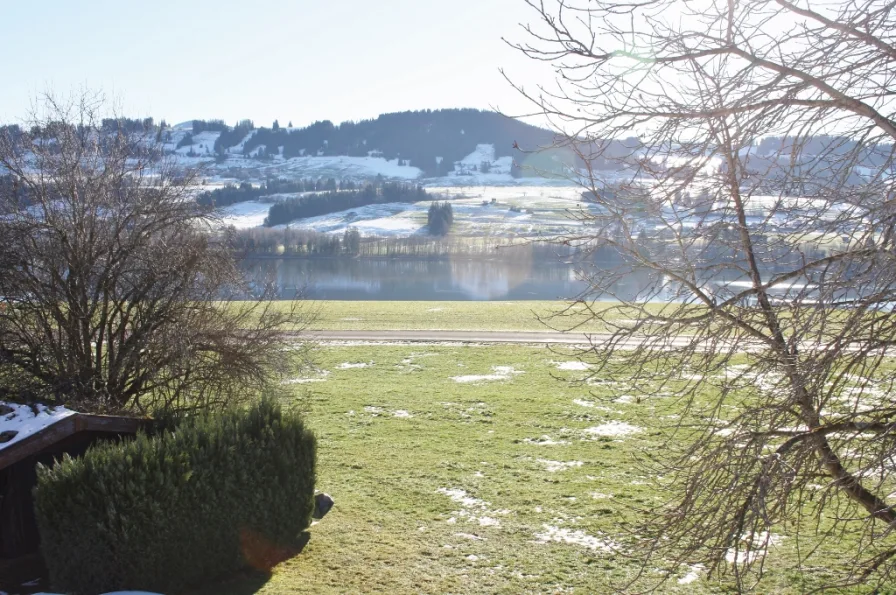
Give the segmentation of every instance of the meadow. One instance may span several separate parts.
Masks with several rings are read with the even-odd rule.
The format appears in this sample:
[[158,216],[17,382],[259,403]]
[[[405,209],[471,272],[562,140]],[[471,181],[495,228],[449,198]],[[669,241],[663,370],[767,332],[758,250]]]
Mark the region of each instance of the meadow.
[[[302,409],[319,440],[317,486],[333,496],[337,506],[311,530],[312,539],[303,552],[264,575],[250,575],[197,593],[235,595],[251,593],[603,593],[623,584],[639,570],[638,560],[630,557],[631,525],[638,520],[637,508],[658,504],[665,499],[639,465],[657,454],[680,412],[674,389],[643,400],[624,377],[595,376],[566,349],[515,345],[451,347],[423,344],[403,346],[318,346],[313,354],[318,366],[289,379],[283,399],[288,406]],[[767,576],[758,592],[803,593],[826,577],[824,564],[801,575],[783,569],[794,554],[795,541],[781,534],[765,556]],[[731,581],[707,579],[702,567],[682,565],[662,586],[660,593],[733,593]],[[661,577],[648,568],[650,578]]]
[[[580,333],[605,331],[605,326],[591,320],[583,305],[549,300],[529,301],[340,301],[309,302],[308,309],[315,318],[310,328],[322,330],[436,330],[469,331],[545,331],[574,329]],[[661,304],[650,304],[647,308],[660,313],[665,306]],[[600,309],[614,306],[612,302],[595,303],[593,307]],[[621,320],[627,315],[620,312],[617,317]]]

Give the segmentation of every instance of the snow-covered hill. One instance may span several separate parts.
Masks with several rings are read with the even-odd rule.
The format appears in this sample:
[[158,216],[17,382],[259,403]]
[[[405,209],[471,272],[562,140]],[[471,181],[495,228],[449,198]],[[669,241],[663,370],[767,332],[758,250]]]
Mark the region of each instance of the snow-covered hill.
[[154,130],[163,142],[166,153],[191,166],[203,165],[211,178],[221,181],[261,181],[267,177],[329,177],[357,180],[379,176],[395,180],[444,179],[448,185],[517,184],[510,173],[519,174],[513,162],[517,144],[532,149],[551,145],[553,132],[493,112],[470,109],[445,109],[383,114],[374,119],[336,124],[326,120],[299,127],[282,127],[276,122],[270,127],[257,127],[248,119],[231,126],[220,120],[197,120]]

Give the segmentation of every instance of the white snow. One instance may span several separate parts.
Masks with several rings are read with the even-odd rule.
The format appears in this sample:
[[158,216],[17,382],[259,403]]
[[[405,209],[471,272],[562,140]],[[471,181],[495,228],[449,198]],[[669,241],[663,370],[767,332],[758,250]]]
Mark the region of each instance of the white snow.
[[546,470],[551,473],[579,467],[583,465],[583,461],[574,461],[564,462],[541,459],[537,459],[538,462],[544,465]]
[[187,145],[175,150],[179,158],[184,158],[188,157],[188,153],[193,152],[196,157],[205,158],[211,158],[214,154],[214,145],[221,132],[206,131],[192,136],[192,145]]
[[356,363],[344,362],[337,366],[338,369],[356,369],[365,368],[373,364],[361,362]]
[[701,564],[696,564],[689,567],[689,572],[685,575],[677,580],[678,584],[689,584],[698,580],[699,580],[700,573],[704,570],[704,566]]
[[411,418],[412,416],[408,411],[404,410],[394,410],[392,416],[398,418]]
[[524,443],[537,445],[540,446],[545,446],[566,445],[571,444],[567,441],[561,440],[557,441],[553,440],[550,436],[544,435],[539,438],[532,439],[528,438],[524,439]]
[[641,432],[641,428],[624,422],[616,421],[611,421],[601,425],[588,428],[584,430],[585,433],[594,436],[603,436],[608,437],[623,436]]
[[232,147],[226,148],[228,153],[242,156],[244,150],[245,144],[257,133],[257,129],[253,129],[238,143]]
[[751,563],[766,556],[769,548],[779,545],[783,539],[782,536],[762,531],[751,536],[745,536],[740,539],[745,543],[737,548],[732,547],[726,553],[726,561],[733,564],[738,564]]
[[[525,237],[565,233],[581,227],[581,222],[568,218],[568,211],[576,209],[580,199],[580,189],[568,187],[519,186],[515,187],[483,186],[472,188],[461,186],[427,188],[434,199],[449,198],[455,213],[455,227],[465,235],[517,235]],[[400,237],[426,233],[426,213],[431,203],[427,200],[415,203],[389,203],[370,205],[290,222],[290,228],[310,230],[325,233],[342,233],[349,227],[355,228],[363,235],[394,236]],[[270,204],[258,201],[248,201],[223,208],[225,223],[241,228],[261,225]],[[300,193],[269,195],[268,200],[282,200]],[[274,171],[264,171],[269,175],[276,175]]]
[[494,373],[490,375],[467,375],[451,377],[451,379],[458,383],[470,383],[484,381],[493,381],[506,380],[511,378],[515,375],[522,374],[525,372],[516,370],[511,366],[492,366]]
[[292,158],[280,163],[281,168],[288,168],[292,172],[310,175],[331,175],[344,179],[362,177],[374,177],[378,175],[388,178],[411,180],[419,178],[422,172],[419,168],[405,165],[398,165],[398,160],[387,160],[377,157],[325,156],[309,156]]
[[244,229],[262,226],[268,214],[271,204],[257,201],[245,201],[230,205],[221,209],[221,220],[224,225],[232,226],[238,229]]
[[67,417],[77,413],[62,406],[53,408],[40,404],[35,406],[37,413],[28,405],[0,402],[0,404],[13,409],[10,413],[0,416],[0,433],[7,432],[15,433],[10,440],[0,443],[0,450],[12,445]]
[[362,235],[405,236],[424,231],[426,211],[429,207],[429,201],[418,203],[386,203],[359,207],[318,216],[294,220],[288,224],[291,229],[309,230],[324,233],[342,233],[349,228],[357,229]]
[[556,366],[558,370],[571,371],[583,371],[589,369],[590,367],[589,363],[578,361],[569,361],[565,362],[553,362]]
[[465,508],[486,508],[488,503],[476,498],[469,496],[465,490],[458,488],[454,488],[450,489],[446,488],[439,488],[437,492],[447,496],[453,501],[458,503]]
[[575,399],[574,398],[573,403],[580,406],[588,408],[592,408],[595,407],[595,403],[591,401],[580,399]]
[[573,544],[582,546],[592,550],[608,552],[618,549],[618,545],[607,539],[590,535],[580,530],[572,530],[565,528],[559,528],[555,526],[543,524],[544,532],[535,534],[538,543],[546,544],[552,542]]
[[[511,512],[507,510],[500,510],[490,511],[490,503],[471,496],[464,490],[459,488],[438,488],[437,492],[447,496],[453,501],[461,505],[462,510],[456,511],[452,517],[447,520],[448,524],[455,524],[458,517],[466,519],[481,526],[500,527],[500,521],[491,515],[506,515]],[[472,539],[482,539],[474,536],[473,535]]]

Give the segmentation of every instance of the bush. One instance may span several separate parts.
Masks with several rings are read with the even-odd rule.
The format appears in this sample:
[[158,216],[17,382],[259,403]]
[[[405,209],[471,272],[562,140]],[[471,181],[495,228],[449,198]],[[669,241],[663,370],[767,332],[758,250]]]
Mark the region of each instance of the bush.
[[52,467],[39,467],[35,503],[44,556],[54,588],[79,594],[91,594],[122,589],[143,589],[165,593],[215,578],[251,564],[255,566],[270,551],[290,552],[297,545],[301,533],[309,526],[314,505],[315,439],[296,413],[284,413],[271,399],[264,399],[250,409],[179,421],[174,430],[115,444],[97,446],[78,459],[67,458]]

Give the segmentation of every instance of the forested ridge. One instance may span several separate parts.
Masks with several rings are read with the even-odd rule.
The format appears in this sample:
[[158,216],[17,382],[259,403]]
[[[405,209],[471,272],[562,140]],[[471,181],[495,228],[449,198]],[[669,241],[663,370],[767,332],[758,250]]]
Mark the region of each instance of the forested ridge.
[[530,149],[551,145],[554,133],[493,112],[470,109],[446,109],[401,112],[381,115],[375,119],[336,124],[326,119],[302,128],[283,127],[276,120],[271,127],[255,127],[253,122],[245,119],[232,128],[216,120],[209,121],[195,120],[193,126],[193,134],[208,130],[222,132],[215,143],[215,152],[221,154],[243,142],[242,153],[248,156],[263,146],[270,155],[275,147],[282,147],[284,158],[312,155],[380,156],[390,160],[399,159],[402,163],[420,168],[427,176],[441,176],[454,169],[454,162],[467,156],[480,144],[494,144],[496,158],[518,155],[514,145]]

